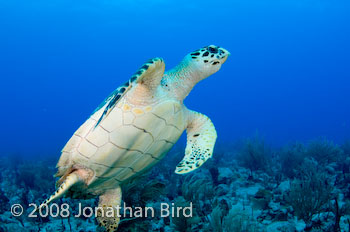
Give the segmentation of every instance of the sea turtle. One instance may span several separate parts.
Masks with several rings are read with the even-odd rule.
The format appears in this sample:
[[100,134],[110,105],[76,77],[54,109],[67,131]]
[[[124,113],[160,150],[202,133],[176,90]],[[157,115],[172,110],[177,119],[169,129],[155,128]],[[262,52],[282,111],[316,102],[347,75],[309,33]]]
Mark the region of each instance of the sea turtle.
[[189,54],[174,68],[164,73],[165,67],[163,59],[159,58],[154,58],[148,61],[123,85],[118,88],[108,96],[85,122],[73,135],[64,147],[57,165],[58,171],[55,177],[60,177],[57,183],[57,191],[41,204],[39,208],[64,195],[74,198],[85,198],[99,196],[99,208],[97,220],[108,231],[114,231],[118,227],[119,219],[116,211],[114,217],[108,217],[104,212],[112,208],[116,210],[121,203],[121,185],[132,178],[142,174],[160,161],[177,141],[185,129],[187,129],[187,144],[184,158],[177,166],[175,172],[179,174],[183,174],[193,171],[202,165],[212,154],[217,135],[213,124],[207,116],[187,109],[183,101],[197,83],[218,71],[229,55],[228,51],[218,46],[210,45],[197,50]]

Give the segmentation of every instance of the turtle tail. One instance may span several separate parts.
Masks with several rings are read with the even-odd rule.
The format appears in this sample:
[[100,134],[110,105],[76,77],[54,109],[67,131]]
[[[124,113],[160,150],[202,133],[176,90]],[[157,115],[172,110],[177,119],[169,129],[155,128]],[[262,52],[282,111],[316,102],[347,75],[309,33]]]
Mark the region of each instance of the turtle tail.
[[69,174],[62,183],[57,189],[55,193],[53,194],[41,204],[38,208],[38,210],[42,208],[43,206],[47,205],[51,202],[63,196],[72,186],[81,181],[82,181],[78,174],[73,172],[74,173]]

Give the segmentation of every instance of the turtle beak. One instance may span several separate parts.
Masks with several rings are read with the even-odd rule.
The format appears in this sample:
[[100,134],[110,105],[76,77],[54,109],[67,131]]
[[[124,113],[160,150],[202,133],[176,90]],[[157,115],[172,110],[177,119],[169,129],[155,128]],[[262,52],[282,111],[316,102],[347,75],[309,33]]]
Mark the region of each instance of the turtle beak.
[[230,52],[225,49],[220,47],[219,49],[219,53],[221,57],[220,60],[219,58],[221,64],[225,63],[225,62],[230,54]]

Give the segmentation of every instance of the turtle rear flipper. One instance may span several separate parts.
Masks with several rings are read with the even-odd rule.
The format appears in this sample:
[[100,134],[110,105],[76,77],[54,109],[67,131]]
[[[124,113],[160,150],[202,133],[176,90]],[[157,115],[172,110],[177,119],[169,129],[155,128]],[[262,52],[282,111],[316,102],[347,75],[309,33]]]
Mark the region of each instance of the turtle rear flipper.
[[43,207],[44,205],[48,205],[51,202],[61,197],[74,185],[82,181],[81,177],[77,174],[79,173],[72,172],[74,173],[69,174],[62,183],[57,189],[55,193],[53,194],[41,204],[38,208],[39,209]]
[[107,191],[102,195],[99,198],[98,208],[97,215],[97,219],[99,223],[99,226],[103,226],[106,230],[108,232],[112,232],[117,230],[120,220],[120,212],[119,212],[121,208],[120,205],[121,204],[122,192],[120,186],[119,186],[115,189],[111,189]]

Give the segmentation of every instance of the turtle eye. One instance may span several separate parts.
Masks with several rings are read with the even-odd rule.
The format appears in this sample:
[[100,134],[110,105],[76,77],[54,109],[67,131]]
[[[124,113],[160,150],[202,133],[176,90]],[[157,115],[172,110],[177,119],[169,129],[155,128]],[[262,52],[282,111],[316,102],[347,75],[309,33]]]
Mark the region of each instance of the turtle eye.
[[208,48],[209,52],[214,53],[218,53],[218,48],[216,47],[210,47]]

